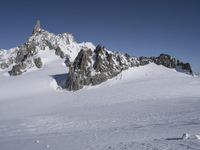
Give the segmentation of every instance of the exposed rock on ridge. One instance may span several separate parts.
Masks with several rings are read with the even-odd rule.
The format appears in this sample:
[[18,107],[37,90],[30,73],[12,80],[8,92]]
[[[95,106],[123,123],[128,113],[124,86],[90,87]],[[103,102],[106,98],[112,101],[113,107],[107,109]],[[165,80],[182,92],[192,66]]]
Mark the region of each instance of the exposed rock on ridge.
[[101,83],[117,75],[122,71],[127,69],[131,67],[146,65],[150,63],[154,63],[158,65],[162,65],[168,68],[173,68],[177,70],[178,71],[183,72],[188,74],[192,74],[192,71],[189,63],[184,63],[166,54],[161,54],[160,56],[156,57],[139,57],[141,58],[132,57],[127,54],[115,53],[107,51],[104,47],[98,45],[94,51],[93,51],[89,49],[82,49],[79,53],[74,62],[70,65],[69,70],[68,77],[66,81],[66,88],[69,90],[78,90],[82,88],[86,85],[96,85]]
[[96,85],[101,83],[117,75],[122,71],[129,68],[129,67],[138,66],[139,62],[137,58],[135,57],[131,57],[126,54],[115,53],[107,51],[104,47],[98,45],[94,51],[90,49],[83,49],[80,51],[73,64],[70,66],[68,76],[66,83],[66,88],[70,90],[78,90],[82,88],[86,85]]
[[176,71],[186,73],[192,75],[193,73],[191,67],[192,66],[188,63],[184,63],[177,59],[167,54],[160,54],[160,56],[156,57],[141,57],[139,58],[140,62],[140,65],[144,65],[148,64],[152,62],[158,65],[162,65],[168,68],[172,68],[178,70]]
[[32,34],[34,34],[41,31],[41,29],[40,20],[38,20],[37,19],[36,24],[33,30]]

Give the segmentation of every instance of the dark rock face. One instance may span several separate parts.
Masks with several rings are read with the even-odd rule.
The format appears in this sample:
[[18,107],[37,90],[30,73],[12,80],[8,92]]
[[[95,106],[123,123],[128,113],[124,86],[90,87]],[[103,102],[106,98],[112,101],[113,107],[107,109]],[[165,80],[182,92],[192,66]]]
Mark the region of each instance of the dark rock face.
[[66,84],[66,88],[70,90],[78,90],[82,88],[86,85],[96,85],[101,83],[119,74],[121,71],[126,69],[137,63],[137,59],[136,58],[132,59],[131,57],[127,57],[127,55],[123,54],[113,53],[106,51],[104,47],[98,45],[94,51],[92,51],[89,49],[80,51],[74,62],[69,68],[68,79],[67,77]]
[[170,56],[171,55],[164,54],[162,54],[158,57],[153,59],[153,62],[159,65],[162,65],[169,68],[173,68],[180,72],[183,72],[191,75],[193,74],[192,71],[191,67],[189,63],[184,63],[179,60],[175,58]]
[[71,64],[70,57],[68,56],[66,56],[65,60],[64,64],[65,62],[66,67],[70,67],[72,63]]
[[65,59],[65,55],[64,52],[60,49],[62,48],[58,47],[55,49],[55,54],[59,56],[59,57],[63,59],[64,57]]
[[34,63],[37,68],[42,68],[43,64],[41,58],[39,57],[35,59],[34,58]]
[[[75,60],[73,64],[69,67],[69,71],[68,76],[66,83],[66,88],[70,90],[78,90],[82,88],[83,88],[84,85],[87,85],[87,80],[89,79],[85,79],[89,76],[90,73],[88,68],[87,70],[90,61],[89,56],[89,50],[81,50]],[[89,85],[89,82],[88,83]]]
[[20,46],[18,51],[17,54],[15,61],[17,63],[23,62],[28,58],[37,54],[36,50],[35,49],[35,45],[32,44],[32,43],[28,43],[26,44],[22,44],[24,45]]
[[14,76],[21,75],[24,71],[25,67],[26,69],[26,64],[22,63],[20,63],[18,64],[13,66],[11,71],[7,72],[11,75],[9,76]]
[[160,54],[160,56],[158,57],[151,57],[151,60],[155,63],[159,65],[162,65],[169,68],[175,68],[177,63],[177,60],[169,55],[167,54]]
[[34,62],[34,63],[38,68],[42,66],[41,58],[37,58],[36,60],[32,60],[32,58],[31,57],[37,54],[36,50],[35,49],[35,45],[31,43],[26,43],[19,47],[18,51],[17,52],[16,57],[13,63],[15,62],[17,64],[13,66],[11,71],[9,71],[9,74],[12,76],[21,75],[24,71],[25,73],[26,68],[32,66],[33,62]]
[[147,65],[148,64],[152,62],[152,59],[151,59],[147,57],[141,56],[143,57],[139,57],[139,61],[141,66]]
[[191,67],[189,63],[184,63],[177,59],[167,54],[160,54],[160,56],[156,57],[140,57],[139,59],[140,61],[140,65],[144,65],[148,64],[152,62],[158,65],[162,65],[168,68],[172,68],[177,70],[178,72],[182,72],[192,75],[193,73]]
[[192,66],[188,63],[186,63],[180,62],[182,63],[178,63],[176,67],[176,69],[177,71],[186,73],[192,75],[193,73],[191,67]]
[[22,45],[19,49],[19,52],[18,50],[17,55],[15,61],[17,63],[25,61],[25,60],[28,56],[28,51],[26,45]]

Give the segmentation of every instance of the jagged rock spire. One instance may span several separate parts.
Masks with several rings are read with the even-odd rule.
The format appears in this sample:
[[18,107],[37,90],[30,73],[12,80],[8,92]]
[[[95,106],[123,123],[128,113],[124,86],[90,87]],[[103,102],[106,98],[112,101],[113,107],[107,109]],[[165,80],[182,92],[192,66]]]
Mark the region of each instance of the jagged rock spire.
[[41,31],[41,29],[40,20],[38,18],[34,27],[32,35],[33,34],[34,34]]

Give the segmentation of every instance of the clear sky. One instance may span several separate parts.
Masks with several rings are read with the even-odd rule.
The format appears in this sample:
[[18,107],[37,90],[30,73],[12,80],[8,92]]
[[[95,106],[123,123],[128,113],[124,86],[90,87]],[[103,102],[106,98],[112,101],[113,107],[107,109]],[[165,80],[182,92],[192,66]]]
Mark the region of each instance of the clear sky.
[[200,73],[200,0],[0,0],[0,48],[9,48],[17,46],[25,42],[30,35],[36,19],[39,18],[44,29],[54,33],[60,33],[67,32],[72,33],[77,41],[90,41],[96,44],[101,44],[111,50],[118,50],[129,53],[136,56],[156,56],[162,53],[168,53],[184,61],[191,63],[194,70]]

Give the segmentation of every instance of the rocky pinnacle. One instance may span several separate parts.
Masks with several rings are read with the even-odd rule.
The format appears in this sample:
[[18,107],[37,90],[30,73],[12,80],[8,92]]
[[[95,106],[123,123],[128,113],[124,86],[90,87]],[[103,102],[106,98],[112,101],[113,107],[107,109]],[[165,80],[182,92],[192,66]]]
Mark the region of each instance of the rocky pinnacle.
[[33,28],[33,33],[31,34],[34,34],[41,31],[40,19],[39,21],[39,18],[36,22],[34,29]]

